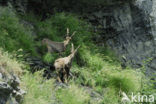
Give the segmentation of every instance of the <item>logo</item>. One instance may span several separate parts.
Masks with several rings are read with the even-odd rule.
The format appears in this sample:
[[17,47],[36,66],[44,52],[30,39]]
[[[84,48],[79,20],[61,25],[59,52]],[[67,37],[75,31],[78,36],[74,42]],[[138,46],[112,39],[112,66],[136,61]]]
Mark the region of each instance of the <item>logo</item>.
[[133,103],[131,102],[136,103],[146,103],[144,102],[148,103],[146,102],[150,103],[154,103],[154,98],[155,100],[154,95],[141,95],[140,93],[136,94],[133,93],[128,97],[126,93],[124,92],[122,92],[122,97],[121,102],[125,103],[123,104],[129,103]]

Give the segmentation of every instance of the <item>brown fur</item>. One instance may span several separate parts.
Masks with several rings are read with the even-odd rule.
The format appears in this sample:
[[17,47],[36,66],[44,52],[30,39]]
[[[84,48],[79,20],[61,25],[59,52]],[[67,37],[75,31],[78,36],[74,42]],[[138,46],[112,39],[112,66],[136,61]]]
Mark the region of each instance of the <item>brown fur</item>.
[[52,41],[46,38],[43,39],[42,42],[43,45],[46,45],[47,48],[49,53],[57,52],[58,53],[64,52],[67,46],[72,38],[73,35],[74,37],[75,33],[75,31],[70,37],[69,34],[69,30],[67,27],[67,34],[66,39],[62,42],[58,42]]
[[55,60],[54,65],[56,72],[58,75],[57,79],[58,79],[59,82],[64,82],[60,79],[59,75],[62,71],[63,74],[63,81],[64,79],[67,84],[67,79],[68,79],[71,66],[73,59],[75,55],[75,54],[80,46],[76,47],[78,48],[74,50],[74,47],[72,43],[72,45],[71,54],[68,56],[63,58],[59,58]]

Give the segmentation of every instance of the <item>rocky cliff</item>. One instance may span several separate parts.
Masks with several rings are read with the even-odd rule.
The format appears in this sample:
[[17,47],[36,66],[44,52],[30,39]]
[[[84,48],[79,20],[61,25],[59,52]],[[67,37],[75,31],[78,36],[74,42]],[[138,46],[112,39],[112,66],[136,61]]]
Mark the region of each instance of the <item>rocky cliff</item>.
[[149,75],[155,73],[156,69],[156,23],[156,1],[154,0],[136,0],[138,1],[128,3],[124,3],[116,5],[110,5],[104,6],[100,9],[91,15],[90,17],[94,17],[89,19],[92,21],[97,21],[97,27],[99,24],[101,25],[100,30],[102,31],[101,34],[107,45],[108,45],[120,56],[123,63],[127,65],[130,65],[136,68],[143,67],[145,64],[147,71],[145,72]]

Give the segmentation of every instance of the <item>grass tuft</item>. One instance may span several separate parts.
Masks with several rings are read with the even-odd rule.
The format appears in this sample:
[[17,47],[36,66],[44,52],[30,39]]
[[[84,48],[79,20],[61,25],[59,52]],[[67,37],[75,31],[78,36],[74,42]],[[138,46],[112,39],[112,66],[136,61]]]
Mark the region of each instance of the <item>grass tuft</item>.
[[42,76],[43,73],[41,72],[37,72],[34,74],[26,73],[22,78],[22,83],[23,81],[22,85],[24,89],[25,87],[25,89],[27,92],[27,93],[24,98],[23,104],[47,104],[54,103],[53,94],[55,93],[54,91],[54,87],[53,83],[54,81],[53,79],[49,80],[44,80],[44,78]]
[[57,92],[57,96],[58,100],[62,102],[64,104],[88,104],[90,96],[89,98],[89,94],[88,96],[84,89],[81,88],[76,85],[73,84],[68,87],[70,88],[64,89],[59,89]]
[[13,56],[14,55],[10,55],[8,52],[4,52],[3,49],[0,48],[0,67],[1,69],[2,67],[1,72],[3,68],[5,72],[3,73],[13,74],[17,74],[15,75],[21,76],[22,74],[22,67],[24,67],[24,65],[16,60]]

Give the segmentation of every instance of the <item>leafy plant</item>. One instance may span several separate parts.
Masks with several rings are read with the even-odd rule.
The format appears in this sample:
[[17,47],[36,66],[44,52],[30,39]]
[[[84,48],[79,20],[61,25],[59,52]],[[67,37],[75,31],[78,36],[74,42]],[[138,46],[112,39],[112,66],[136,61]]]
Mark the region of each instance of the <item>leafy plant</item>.
[[9,7],[0,7],[0,12],[1,10],[0,17],[0,46],[4,48],[4,50],[6,50],[10,52],[15,51],[16,51],[21,48],[25,51],[35,55],[35,50],[34,43],[33,39],[31,35],[32,34],[30,30],[29,29],[25,29],[25,28],[20,22],[13,9]]
[[43,58],[44,62],[49,63],[54,63],[55,60],[58,56],[58,54],[45,53],[47,54],[43,56]]

